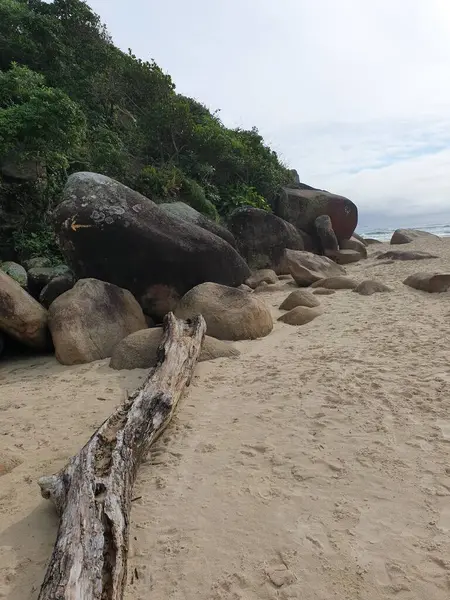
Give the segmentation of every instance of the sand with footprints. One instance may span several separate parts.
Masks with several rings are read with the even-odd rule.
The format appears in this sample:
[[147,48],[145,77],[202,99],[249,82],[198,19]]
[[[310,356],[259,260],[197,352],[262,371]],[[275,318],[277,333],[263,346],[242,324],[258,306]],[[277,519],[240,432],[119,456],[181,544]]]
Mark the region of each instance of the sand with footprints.
[[[416,270],[450,272],[450,239],[439,241],[426,239],[407,246],[439,255],[439,259],[402,262],[367,260],[346,268],[354,280],[377,279],[390,286],[393,292],[362,296],[346,289],[320,298],[323,314],[300,328],[278,322],[279,305],[294,288],[286,281],[286,290],[260,294],[274,312],[274,333],[261,340],[237,343],[241,357],[198,364],[196,376],[171,425],[140,470],[134,494],[127,600],[255,600],[259,599],[344,600],[448,600],[450,586],[450,293],[428,294],[407,288],[401,282]],[[144,371],[112,372],[106,361],[67,368],[44,356],[0,363],[0,598],[11,600],[36,600],[58,527],[52,506],[40,497],[36,479],[59,469],[124,397],[146,375]],[[370,246],[370,255],[389,246]]]

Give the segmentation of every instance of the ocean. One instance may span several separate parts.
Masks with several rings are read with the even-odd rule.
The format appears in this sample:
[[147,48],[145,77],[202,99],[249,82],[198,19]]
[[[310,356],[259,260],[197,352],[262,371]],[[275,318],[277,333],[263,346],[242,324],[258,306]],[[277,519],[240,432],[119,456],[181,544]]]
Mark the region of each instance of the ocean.
[[[364,237],[376,239],[384,242],[390,240],[394,231],[401,226],[390,229],[392,228],[376,228],[368,226],[357,227],[357,232]],[[412,227],[403,227],[406,228],[413,228],[431,233],[441,237],[450,237],[450,224],[433,224],[429,225],[419,225]]]

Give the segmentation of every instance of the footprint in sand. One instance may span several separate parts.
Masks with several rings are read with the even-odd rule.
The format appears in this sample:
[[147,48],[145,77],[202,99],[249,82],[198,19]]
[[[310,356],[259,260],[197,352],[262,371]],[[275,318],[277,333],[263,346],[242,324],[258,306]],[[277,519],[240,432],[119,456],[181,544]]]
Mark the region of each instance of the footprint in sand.
[[442,433],[442,440],[448,443],[450,443],[450,421],[442,420],[437,420],[436,423]]
[[0,476],[6,475],[12,471],[18,466],[24,462],[17,456],[9,452],[5,451],[0,451]]

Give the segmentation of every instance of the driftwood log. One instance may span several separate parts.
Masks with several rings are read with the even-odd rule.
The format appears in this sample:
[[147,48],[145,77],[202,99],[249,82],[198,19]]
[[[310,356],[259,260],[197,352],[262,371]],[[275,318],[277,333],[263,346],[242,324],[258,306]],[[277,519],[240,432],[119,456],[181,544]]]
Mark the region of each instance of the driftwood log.
[[200,316],[190,322],[180,321],[171,312],[165,318],[163,339],[158,350],[158,361],[141,387],[128,396],[127,400],[103,423],[77,455],[58,474],[40,479],[39,483],[43,497],[52,500],[60,516],[60,524],[54,548],[39,596],[39,600],[119,600],[123,597],[126,575],[132,490],[138,467],[151,445],[167,426],[185,387],[189,385],[201,348],[206,329],[204,318]]

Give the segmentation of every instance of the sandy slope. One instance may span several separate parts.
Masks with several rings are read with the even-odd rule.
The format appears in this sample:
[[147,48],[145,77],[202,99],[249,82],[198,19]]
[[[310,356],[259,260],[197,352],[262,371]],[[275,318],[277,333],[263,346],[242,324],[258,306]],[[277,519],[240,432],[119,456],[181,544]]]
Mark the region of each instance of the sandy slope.
[[[432,243],[408,245],[437,253],[440,260],[384,264],[369,259],[347,269],[357,279],[375,277],[395,288],[392,294],[363,297],[346,290],[321,299],[325,315],[300,328],[277,324],[272,335],[260,341],[240,343],[242,357],[200,364],[196,378],[173,423],[140,471],[135,494],[127,600],[233,600],[237,599],[368,600],[448,600],[450,594],[450,294],[428,295],[406,288],[400,281],[417,270],[450,270],[450,240]],[[104,362],[67,369],[45,358],[0,366],[0,597],[16,600],[36,598],[55,535],[57,521],[49,504],[40,499],[35,480],[41,475],[58,470],[144,373],[138,371],[117,373],[109,370]],[[277,307],[290,290],[263,296],[278,317]],[[1,470],[16,465],[11,472],[1,475]]]

